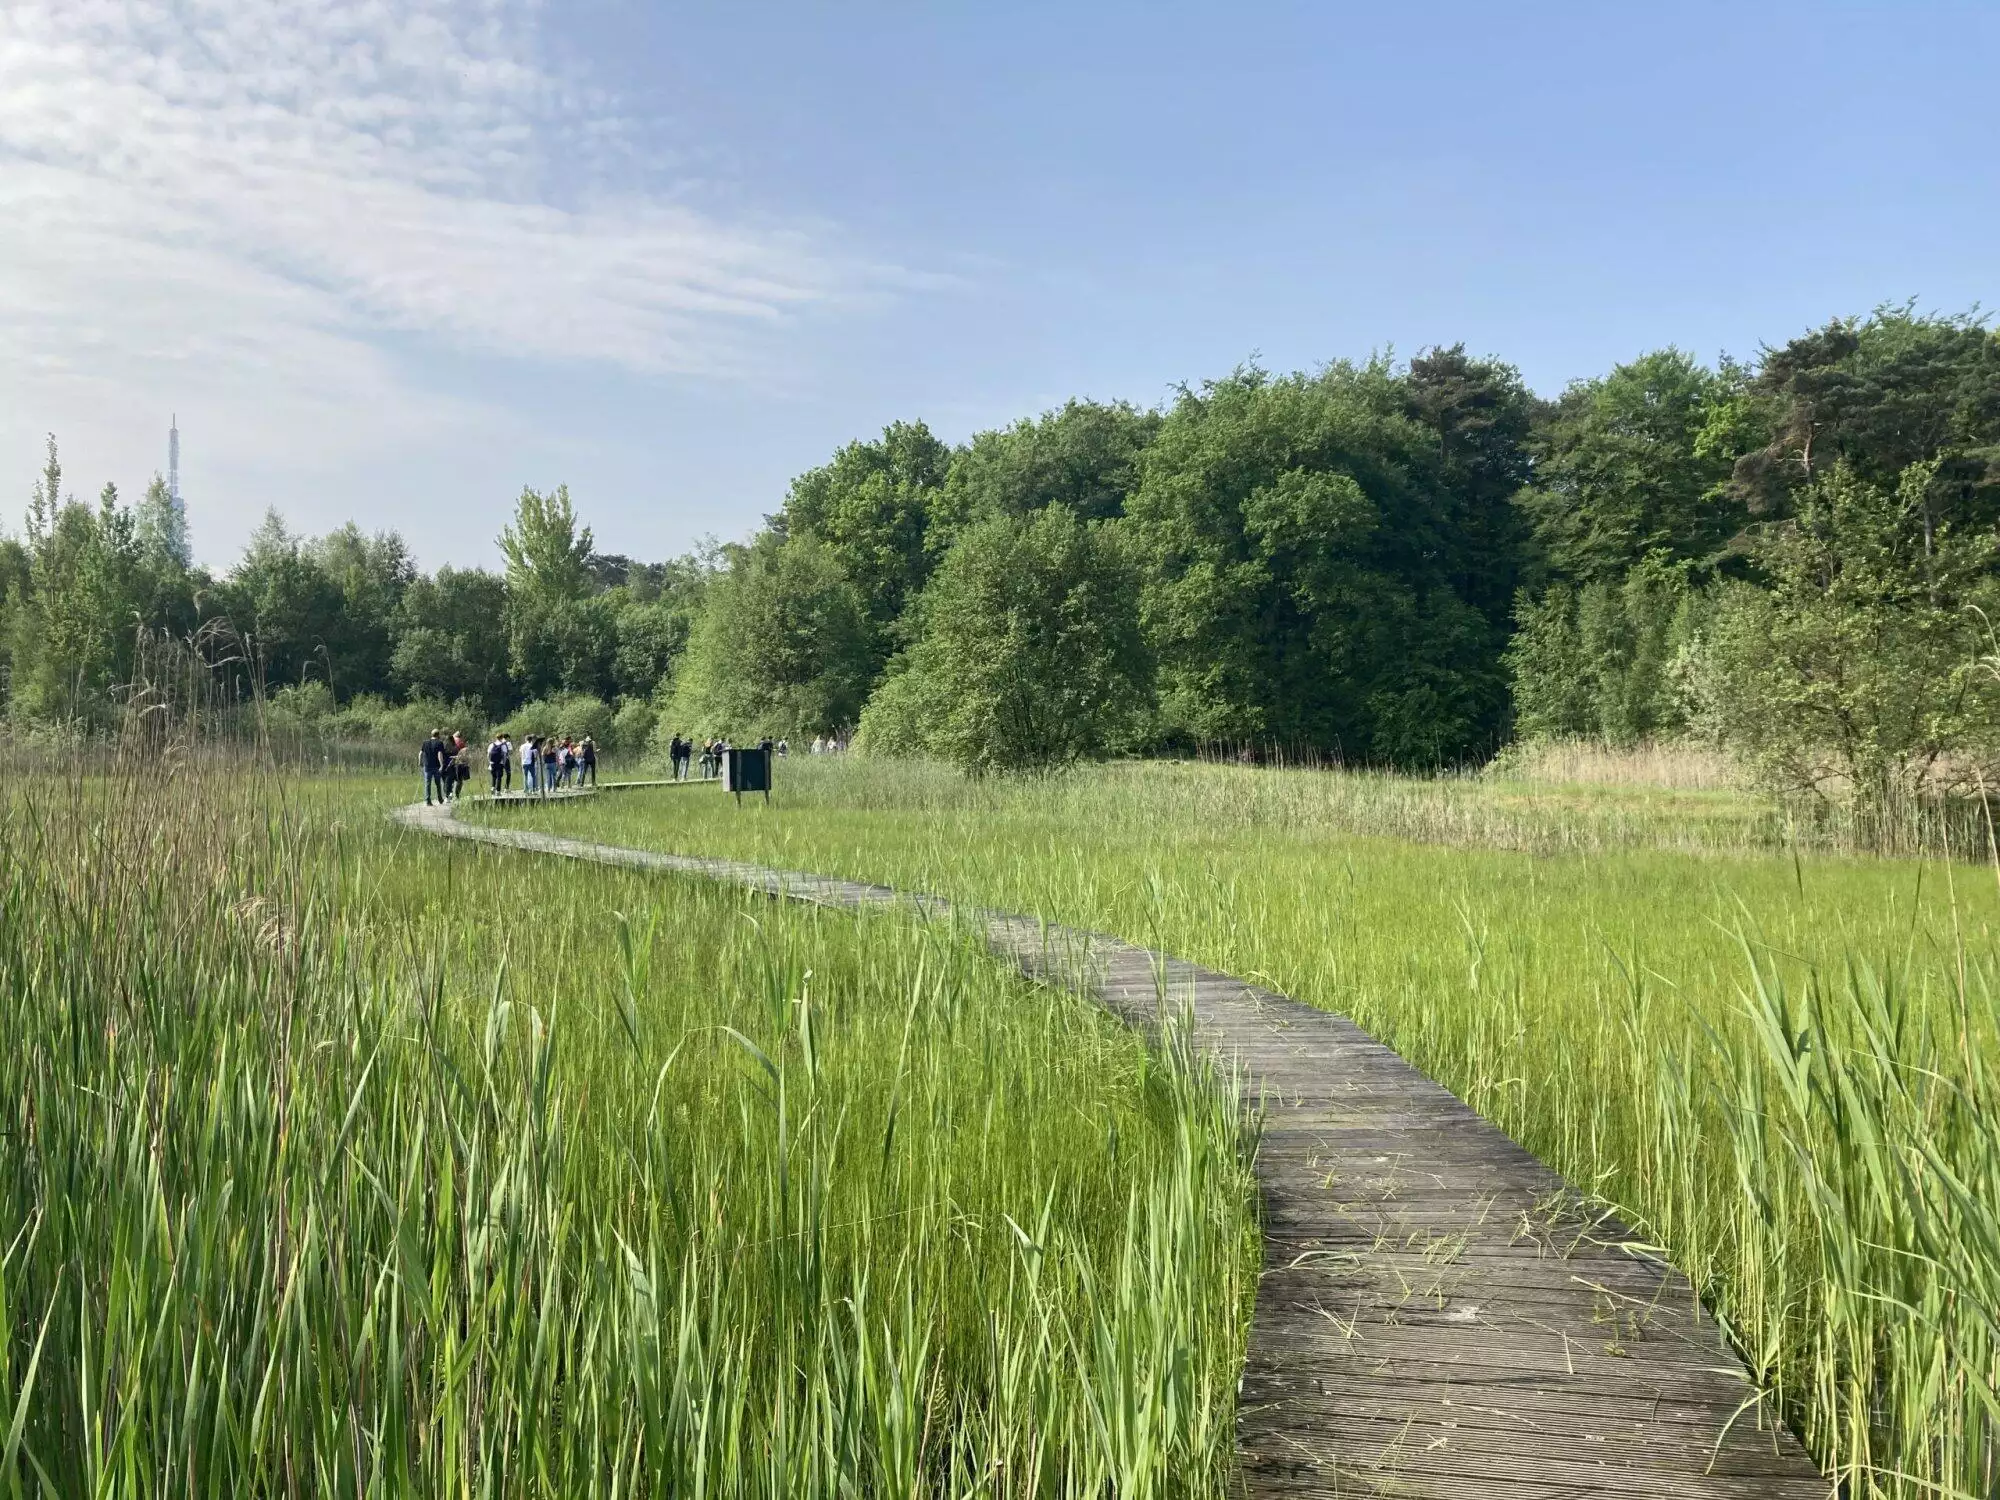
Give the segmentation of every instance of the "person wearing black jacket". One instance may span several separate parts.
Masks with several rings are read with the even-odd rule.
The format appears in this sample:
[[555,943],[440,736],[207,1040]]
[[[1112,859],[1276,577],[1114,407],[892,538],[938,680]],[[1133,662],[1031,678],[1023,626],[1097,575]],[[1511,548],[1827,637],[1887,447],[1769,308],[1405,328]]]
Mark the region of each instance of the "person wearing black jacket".
[[444,800],[446,788],[444,773],[447,749],[441,730],[434,729],[431,736],[424,741],[420,748],[420,764],[424,779],[425,805],[432,805],[432,792],[435,787],[440,803]]

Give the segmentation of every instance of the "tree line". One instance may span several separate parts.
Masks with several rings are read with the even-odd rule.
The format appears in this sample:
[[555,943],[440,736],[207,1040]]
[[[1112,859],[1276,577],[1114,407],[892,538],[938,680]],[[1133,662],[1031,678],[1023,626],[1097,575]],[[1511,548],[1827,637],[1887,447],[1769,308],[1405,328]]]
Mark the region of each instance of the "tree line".
[[158,481],[129,509],[108,485],[95,508],[67,497],[53,440],[21,538],[0,543],[0,666],[12,719],[92,724],[111,712],[144,631],[190,634],[224,621],[278,708],[388,726],[436,712],[485,721],[558,700],[614,745],[670,733],[791,736],[854,728],[862,745],[1002,769],[1228,743],[1417,769],[1483,759],[1515,737],[1702,738],[1734,750],[1778,782],[1879,798],[1977,776],[2000,734],[1991,637],[2000,497],[2000,339],[1980,315],[1930,316],[1903,305],[1828,323],[1744,362],[1656,350],[1544,401],[1506,364],[1454,346],[1282,375],[1247,366],[1148,407],[1082,400],[950,446],[917,421],[850,444],[798,479],[750,538],[652,566],[598,552],[565,491],[525,491],[500,542],[505,570],[417,569],[395,533],[294,536],[272,512],[233,569],[214,577],[188,562],[184,525]]

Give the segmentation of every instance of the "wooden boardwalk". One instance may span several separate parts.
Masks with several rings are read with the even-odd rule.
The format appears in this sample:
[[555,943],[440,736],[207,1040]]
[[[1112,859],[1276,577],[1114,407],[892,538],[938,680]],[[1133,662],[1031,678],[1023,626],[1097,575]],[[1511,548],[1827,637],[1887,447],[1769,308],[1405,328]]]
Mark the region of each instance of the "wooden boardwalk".
[[[1342,1017],[1123,941],[1000,913],[960,910],[957,917],[983,927],[991,948],[1037,978],[1087,990],[1131,1024],[1153,1028],[1165,1003],[1192,1013],[1198,1043],[1240,1067],[1267,1115],[1256,1167],[1263,1200],[1264,1260],[1241,1391],[1238,1443],[1246,1494],[1528,1500],[1600,1496],[1819,1499],[1832,1493],[1792,1434],[1759,1405],[1749,1378],[1682,1276],[1469,1107]],[[878,886],[724,860],[656,853],[456,821],[451,812],[416,805],[397,816],[423,831],[603,863],[705,876],[783,897],[842,907],[905,904],[934,916],[948,904]]]

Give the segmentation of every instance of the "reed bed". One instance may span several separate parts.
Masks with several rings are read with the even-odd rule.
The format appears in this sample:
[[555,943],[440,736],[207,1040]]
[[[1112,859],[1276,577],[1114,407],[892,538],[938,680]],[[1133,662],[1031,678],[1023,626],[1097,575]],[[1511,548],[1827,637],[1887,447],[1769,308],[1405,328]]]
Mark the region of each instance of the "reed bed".
[[[1694,854],[1784,853],[1985,859],[1994,838],[1987,805],[1973,797],[1900,800],[1871,812],[1833,801],[1780,801],[1755,790],[1718,756],[1674,746],[1614,751],[1586,744],[1557,744],[1509,754],[1477,770],[1422,776],[1335,766],[1239,766],[1210,761],[1124,762],[1034,781],[1033,805],[1055,818],[1082,819],[1097,830],[1144,835],[1154,821],[1198,819],[1218,827],[1281,827],[1297,832],[1374,835],[1411,842],[1553,854],[1649,849]],[[1020,784],[1003,778],[981,783],[933,761],[794,757],[786,765],[795,799],[813,800],[813,787],[837,784],[839,805],[855,810],[1020,808]]]
[[[1509,806],[1505,784],[1380,786],[1378,779],[1209,767],[1113,767],[1048,783],[968,782],[936,767],[793,763],[768,809],[700,790],[492,813],[613,841],[719,854],[939,891],[1161,946],[1350,1015],[1669,1250],[1728,1328],[1757,1381],[1745,1398],[1780,1410],[1850,1496],[1992,1497],[2000,1485],[2000,903],[1994,872],[1969,863],[1763,852],[1754,827],[1731,845],[1713,825],[1681,843],[1668,824],[1692,793],[1665,791],[1607,814],[1584,798]],[[1495,846],[1503,828],[1535,852]],[[1384,837],[1410,809],[1407,837]]]
[[1557,786],[1612,786],[1650,790],[1737,791],[1748,789],[1753,781],[1736,760],[1720,749],[1690,742],[1645,741],[1625,746],[1588,739],[1564,739],[1517,743],[1507,747],[1485,773],[1492,779]]
[[383,826],[390,783],[267,778],[195,759],[183,770],[10,784],[0,824],[0,1489],[40,1495],[1215,1496],[1228,1484],[1234,1394],[1257,1260],[1249,1125],[1233,1092],[1176,1042],[1152,1052],[1090,1004],[1009,978],[963,933],[894,916],[819,915],[708,886],[441,844]]

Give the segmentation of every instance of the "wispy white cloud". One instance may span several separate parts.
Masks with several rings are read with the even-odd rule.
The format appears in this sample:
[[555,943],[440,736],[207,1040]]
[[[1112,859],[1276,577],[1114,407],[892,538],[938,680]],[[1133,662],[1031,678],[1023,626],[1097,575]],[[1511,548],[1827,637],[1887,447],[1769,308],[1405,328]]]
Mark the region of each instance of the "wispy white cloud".
[[606,178],[630,127],[602,97],[538,64],[533,13],[511,0],[308,0],[38,0],[0,10],[0,158],[6,179],[22,178],[7,241],[53,236],[167,269],[193,251],[218,256],[253,278],[295,287],[320,326],[443,335],[471,348],[529,356],[605,360],[643,370],[702,370],[724,356],[730,324],[767,322],[838,294],[844,275],[795,232],[731,226],[667,196],[617,195]]
[[496,420],[413,377],[395,349],[433,347],[534,361],[586,362],[643,374],[720,374],[748,369],[797,316],[847,300],[878,278],[797,228],[727,219],[644,171],[650,132],[582,79],[549,64],[536,7],[517,0],[0,0],[0,407],[32,426],[97,421],[128,401],[153,405],[169,390],[229,428],[242,453],[301,460],[353,439],[346,423],[365,410],[370,442],[432,426]]

